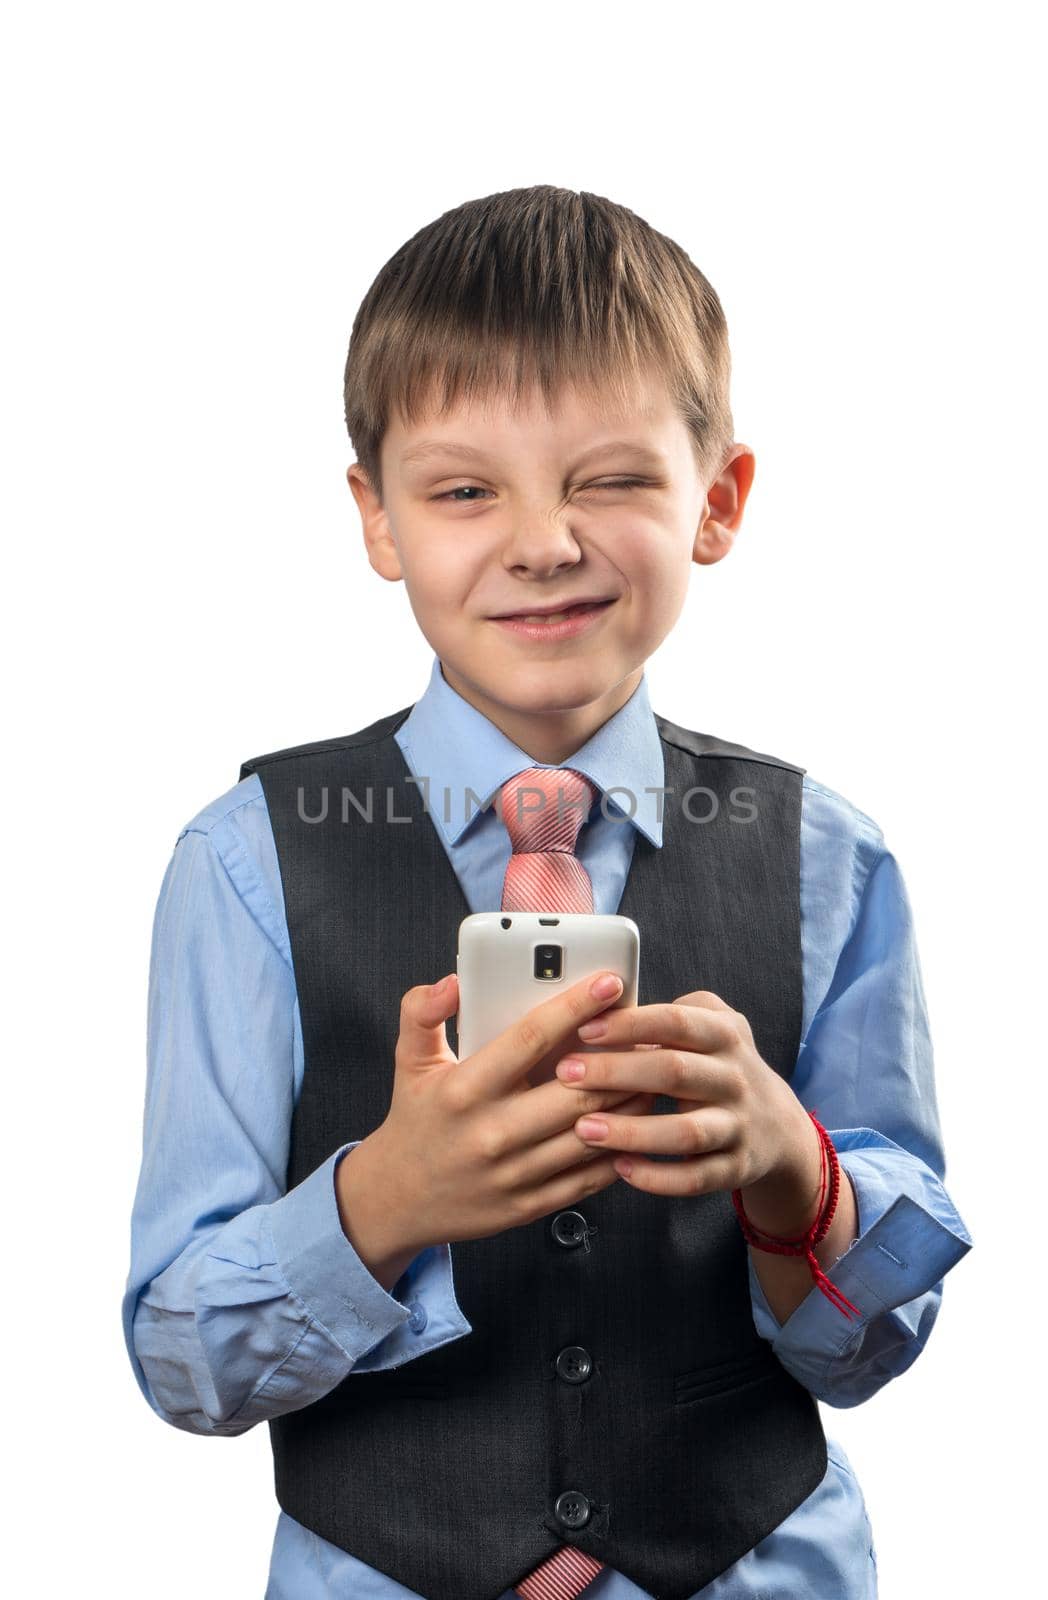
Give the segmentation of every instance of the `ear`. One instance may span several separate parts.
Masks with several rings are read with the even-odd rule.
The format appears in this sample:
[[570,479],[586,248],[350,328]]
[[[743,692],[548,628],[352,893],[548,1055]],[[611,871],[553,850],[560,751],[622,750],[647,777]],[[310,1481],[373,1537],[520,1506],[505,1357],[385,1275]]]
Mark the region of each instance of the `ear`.
[[744,507],[752,485],[755,468],[755,454],[746,444],[735,443],[719,473],[707,489],[702,520],[696,533],[693,549],[693,560],[699,564],[713,564],[731,551],[737,531],[741,525]]
[[391,530],[387,513],[364,469],[354,461],[347,470],[347,481],[360,513],[364,538],[369,562],[374,570],[389,581],[399,581],[402,577],[399,555]]

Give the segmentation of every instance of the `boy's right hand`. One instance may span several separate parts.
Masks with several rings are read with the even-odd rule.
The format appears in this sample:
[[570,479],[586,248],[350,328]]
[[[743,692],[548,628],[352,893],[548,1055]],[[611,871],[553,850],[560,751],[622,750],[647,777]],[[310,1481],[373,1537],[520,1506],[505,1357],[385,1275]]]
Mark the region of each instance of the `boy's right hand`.
[[446,976],[442,987],[418,985],[403,995],[391,1107],[384,1122],[339,1162],[337,1177],[343,1225],[363,1260],[388,1288],[426,1245],[491,1236],[571,1205],[619,1180],[612,1164],[619,1152],[603,1153],[583,1143],[573,1129],[581,1114],[615,1106],[627,1114],[644,1114],[657,1096],[570,1088],[554,1078],[530,1087],[527,1075],[546,1058],[556,1060],[578,1045],[574,1030],[615,1003],[622,991],[600,998],[591,991],[603,973],[594,973],[539,1005],[473,1055],[459,1062],[447,1043],[445,1024],[458,1008],[458,976]]

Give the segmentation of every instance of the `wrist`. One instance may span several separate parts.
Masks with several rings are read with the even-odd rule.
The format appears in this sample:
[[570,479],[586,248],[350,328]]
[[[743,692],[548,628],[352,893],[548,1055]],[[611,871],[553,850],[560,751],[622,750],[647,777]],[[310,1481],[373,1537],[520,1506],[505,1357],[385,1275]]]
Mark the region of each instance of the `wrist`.
[[335,1172],[336,1199],[343,1232],[366,1268],[388,1294],[422,1248],[401,1225],[387,1186],[382,1184],[380,1175],[387,1170],[377,1152],[373,1134],[346,1153],[337,1165]]
[[[769,1275],[770,1270],[763,1260],[765,1253],[806,1257],[812,1278],[821,1293],[847,1317],[861,1317],[861,1311],[824,1272],[825,1259],[857,1223],[854,1196],[846,1173],[843,1180],[838,1155],[829,1134],[812,1112],[805,1115],[819,1136],[820,1176],[818,1195],[811,1214],[792,1212],[794,1221],[785,1220],[805,1186],[799,1175],[804,1169],[787,1161],[781,1181],[788,1187],[773,1197],[766,1178],[753,1204],[759,1209],[765,1201],[776,1208],[777,1223],[757,1222],[746,1212],[742,1189],[732,1191],[732,1200],[749,1248],[756,1253],[758,1275]],[[771,1174],[771,1183],[778,1181],[777,1174]],[[841,1207],[842,1187],[846,1196]],[[824,1255],[816,1255],[817,1244]],[[790,1198],[791,1184],[796,1185]],[[825,1177],[821,1169],[826,1162]]]
[[821,1137],[813,1121],[798,1101],[799,1116],[794,1134],[780,1163],[761,1178],[740,1191],[747,1218],[756,1230],[785,1238],[800,1238],[816,1223],[824,1200],[824,1157]]

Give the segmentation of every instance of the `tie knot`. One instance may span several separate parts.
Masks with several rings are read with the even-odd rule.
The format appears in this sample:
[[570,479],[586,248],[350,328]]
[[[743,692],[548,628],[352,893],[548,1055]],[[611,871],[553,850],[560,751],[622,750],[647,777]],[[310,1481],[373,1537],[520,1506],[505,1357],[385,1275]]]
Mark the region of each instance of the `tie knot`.
[[582,774],[570,768],[530,767],[520,772],[503,784],[500,791],[501,816],[509,834],[514,854],[558,851],[573,853],[579,832],[600,790]]

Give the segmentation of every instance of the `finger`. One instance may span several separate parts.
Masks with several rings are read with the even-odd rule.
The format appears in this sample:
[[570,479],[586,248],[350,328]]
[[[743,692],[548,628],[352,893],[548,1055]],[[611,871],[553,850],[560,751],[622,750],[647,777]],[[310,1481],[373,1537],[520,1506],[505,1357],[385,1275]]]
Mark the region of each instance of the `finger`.
[[[559,1048],[585,1020],[613,1006],[623,993],[622,979],[606,970],[593,973],[533,1008],[474,1054],[476,1092],[480,1098],[494,1097],[523,1078],[548,1055]],[[615,986],[610,994],[593,992],[609,977]]]
[[528,1206],[524,1221],[548,1218],[570,1206],[576,1206],[587,1198],[621,1181],[608,1157],[585,1160],[572,1167],[560,1171],[545,1184],[529,1191],[527,1196]]
[[733,1010],[720,996],[708,991],[694,991],[678,997],[674,1003],[689,1005],[720,1011],[731,1010],[737,1026],[751,1046],[755,1043],[752,1028],[747,1017],[737,1010]]
[[677,997],[673,1003],[678,1004],[687,1004],[697,1007],[715,1010],[728,1010],[732,1009],[724,999],[712,991],[692,991]]
[[625,1154],[652,1154],[682,1156],[691,1159],[712,1154],[734,1144],[737,1136],[737,1119],[731,1111],[719,1106],[709,1106],[683,1113],[669,1113],[645,1117],[625,1115],[618,1111],[587,1115],[576,1120],[575,1132],[589,1146],[602,1149],[615,1149]]
[[615,1159],[615,1167],[623,1181],[633,1187],[655,1195],[690,1196],[717,1191],[729,1191],[739,1186],[739,1169],[736,1154],[724,1151],[712,1155],[675,1162],[657,1162],[632,1154]]
[[456,974],[450,973],[433,985],[418,985],[406,991],[401,1001],[398,1047],[398,1057],[410,1065],[429,1065],[436,1061],[455,1060],[447,1040],[445,1023],[455,1013],[458,1005],[458,984]]
[[[666,1095],[678,1099],[724,1104],[731,1099],[736,1080],[734,1071],[723,1058],[658,1045],[650,1051],[641,1051],[639,1047],[627,1051],[601,1050],[578,1055],[573,1052],[558,1061],[555,1068],[556,1078],[564,1087],[580,1090],[642,1090]],[[582,1076],[572,1076],[580,1067]]]
[[673,1002],[668,1003],[610,1009],[593,1024],[582,1023],[577,1030],[580,1041],[589,1044],[596,1043],[599,1049],[636,1046],[644,1041],[709,1054],[728,1049],[740,1041],[737,1013],[726,1007],[720,1010]]
[[562,1134],[566,1134],[564,1149],[571,1149],[570,1140],[578,1138],[573,1129],[578,1117],[586,1112],[602,1114],[606,1109],[648,1111],[654,1102],[655,1094],[632,1084],[620,1091],[566,1091],[566,1087],[555,1078],[530,1088],[514,1101],[512,1127],[506,1131],[503,1154],[510,1154],[515,1150],[527,1152]]
[[[552,1178],[555,1174],[572,1166],[595,1160],[603,1153],[580,1139],[570,1124],[547,1138],[534,1143],[522,1154],[519,1166],[511,1175],[511,1182],[516,1186],[532,1185]],[[637,1116],[644,1120],[644,1112],[650,1112],[655,1096],[648,1094],[636,1094],[621,1104],[622,1113]]]

